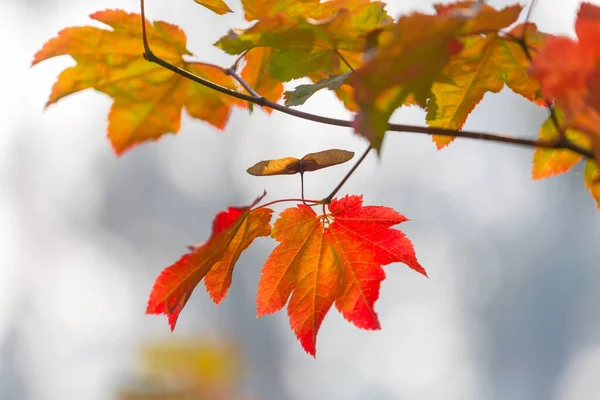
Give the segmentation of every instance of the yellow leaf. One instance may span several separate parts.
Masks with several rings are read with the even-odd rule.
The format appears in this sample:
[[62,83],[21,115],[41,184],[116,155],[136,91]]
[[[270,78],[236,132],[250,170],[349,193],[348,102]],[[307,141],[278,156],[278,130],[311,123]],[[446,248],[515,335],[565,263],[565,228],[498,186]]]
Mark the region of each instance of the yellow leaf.
[[588,160],[585,169],[584,174],[584,178],[585,184],[592,196],[597,202],[598,208],[600,211],[600,168],[598,164],[593,160]]
[[205,7],[219,15],[221,15],[232,12],[232,10],[228,7],[226,3],[221,0],[193,0],[197,3]]
[[[532,179],[541,179],[566,172],[581,160],[582,156],[570,150],[562,149],[554,149],[536,148],[533,156]],[[539,139],[549,141],[558,139],[559,135],[551,118],[548,118],[539,130]],[[570,129],[566,131],[567,139],[576,144],[584,148],[590,148],[590,141],[588,137],[580,132]],[[562,112],[558,109],[554,110],[560,125],[564,123],[564,118]]]
[[[201,119],[220,129],[224,128],[229,116],[232,105],[245,105],[238,100],[199,85],[143,58],[141,15],[118,10],[107,10],[92,14],[90,18],[110,26],[112,30],[90,27],[72,27],[62,30],[57,37],[49,40],[34,57],[33,65],[50,58],[68,54],[76,61],[76,65],[65,70],[60,74],[53,88],[47,105],[55,103],[64,97],[79,91],[91,88],[104,93],[114,99],[108,118],[108,136],[116,153],[121,154],[140,142],[156,140],[164,134],[179,132],[181,113],[184,107],[192,117]],[[199,63],[190,63],[183,60],[183,55],[191,54],[186,48],[186,36],[179,28],[158,20],[155,24],[147,23],[148,38],[153,52],[159,57],[178,67],[185,69],[230,89],[236,90],[235,81],[218,67]]]

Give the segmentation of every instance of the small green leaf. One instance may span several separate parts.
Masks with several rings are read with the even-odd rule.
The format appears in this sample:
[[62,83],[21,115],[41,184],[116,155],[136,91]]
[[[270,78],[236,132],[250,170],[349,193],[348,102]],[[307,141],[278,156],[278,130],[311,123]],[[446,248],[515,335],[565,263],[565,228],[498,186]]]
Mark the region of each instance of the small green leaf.
[[284,93],[285,103],[286,106],[298,106],[303,104],[314,94],[318,91],[325,88],[332,90],[338,89],[344,82],[351,72],[348,72],[343,74],[333,75],[328,78],[322,79],[314,84],[305,84],[297,86],[293,91],[287,91]]

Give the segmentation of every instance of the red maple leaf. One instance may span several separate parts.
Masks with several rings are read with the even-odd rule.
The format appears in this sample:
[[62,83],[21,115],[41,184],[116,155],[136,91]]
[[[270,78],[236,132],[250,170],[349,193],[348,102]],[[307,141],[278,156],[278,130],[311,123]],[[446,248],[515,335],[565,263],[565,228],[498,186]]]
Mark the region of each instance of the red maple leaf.
[[600,7],[587,3],[582,3],[575,24],[578,42],[566,37],[549,37],[544,47],[533,60],[531,70],[531,75],[540,81],[545,96],[553,99],[564,112],[566,127],[582,132],[590,138],[597,162],[600,162],[600,11]]
[[243,251],[259,236],[267,236],[271,229],[269,222],[273,211],[266,208],[250,209],[263,197],[259,197],[251,206],[238,208],[232,207],[217,214],[213,222],[212,234],[208,241],[202,245],[192,248],[191,252],[181,257],[179,261],[164,269],[156,280],[150,295],[146,311],[147,314],[167,314],[171,329],[174,329],[179,315],[198,283],[204,278],[206,290],[217,304],[223,300],[230,286],[234,266]]
[[334,199],[329,206],[329,214],[320,216],[310,207],[302,205],[284,210],[274,225],[271,235],[280,243],[265,263],[259,282],[257,298],[257,316],[279,311],[287,302],[291,326],[305,351],[314,356],[316,352],[316,336],[323,320],[333,303],[343,316],[359,328],[372,330],[381,329],[373,304],[378,299],[380,284],[386,276],[381,266],[394,262],[403,262],[416,271],[426,275],[425,271],[418,262],[411,242],[403,233],[390,227],[408,219],[388,207],[362,206],[362,196],[347,196],[339,200]]

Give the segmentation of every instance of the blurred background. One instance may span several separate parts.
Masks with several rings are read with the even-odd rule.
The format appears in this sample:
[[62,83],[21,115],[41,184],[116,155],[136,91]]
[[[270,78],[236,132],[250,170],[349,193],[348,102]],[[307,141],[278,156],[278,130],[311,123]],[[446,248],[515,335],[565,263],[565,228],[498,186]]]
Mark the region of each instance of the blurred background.
[[[170,375],[200,377],[222,389],[219,398],[351,400],[600,399],[600,214],[583,184],[581,164],[565,175],[541,181],[530,181],[531,150],[460,139],[439,153],[425,135],[388,133],[380,161],[372,153],[339,193],[364,194],[366,204],[391,206],[412,220],[402,225],[431,279],[426,279],[401,264],[388,265],[377,308],[383,330],[371,333],[356,329],[332,310],[320,330],[316,360],[305,354],[289,328],[286,312],[256,319],[255,296],[259,272],[275,241],[260,239],[239,259],[229,296],[218,308],[200,287],[180,317],[176,332],[170,333],[165,317],[144,315],[147,297],[157,274],[187,251],[185,246],[206,240],[214,214],[230,205],[247,205],[266,188],[270,199],[299,195],[298,177],[255,178],[244,171],[258,160],[305,154],[333,147],[362,152],[366,144],[348,129],[330,127],[258,110],[252,115],[237,109],[224,133],[184,116],[180,133],[137,147],[117,159],[104,135],[110,98],[89,90],[67,98],[44,111],[44,105],[58,73],[74,62],[66,56],[29,68],[34,53],[63,27],[92,24],[87,15],[109,7],[138,12],[138,0],[1,0],[0,5],[1,92],[0,103],[0,399],[101,400],[128,398],[153,387],[148,379],[167,385]],[[238,1],[228,1],[236,13],[218,18],[191,0],[169,1],[147,0],[148,17],[178,24],[188,35],[188,48],[203,60],[229,66],[233,59],[210,45],[231,27],[244,27]],[[464,128],[533,137],[547,113],[508,91],[486,97]],[[573,35],[573,23],[579,0],[540,0],[532,18],[543,31]],[[347,164],[307,176],[307,198],[326,196],[347,170]],[[340,118],[350,118],[331,93],[322,91],[309,100],[305,110]],[[410,10],[432,10],[430,0],[389,0],[388,11],[394,16]],[[410,107],[393,115],[396,122],[424,125],[424,112]],[[494,0],[489,3],[499,8],[511,2]]]

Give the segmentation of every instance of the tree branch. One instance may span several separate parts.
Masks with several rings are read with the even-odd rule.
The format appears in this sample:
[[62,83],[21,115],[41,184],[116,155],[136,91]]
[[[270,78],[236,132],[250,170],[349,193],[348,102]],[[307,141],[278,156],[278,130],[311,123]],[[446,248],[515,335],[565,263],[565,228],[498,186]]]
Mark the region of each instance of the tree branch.
[[[166,61],[155,55],[150,48],[146,34],[144,0],[140,0],[141,7],[142,27],[144,50],[143,56],[147,61],[155,63],[181,76],[226,95],[255,104],[261,107],[269,108],[299,118],[333,126],[353,128],[353,121],[327,117],[301,111],[276,103],[258,95],[254,90],[251,91],[257,95],[250,95],[238,92],[219,85],[189,72]],[[593,152],[566,140],[550,141],[521,138],[489,133],[448,129],[400,124],[389,124],[387,131],[416,133],[421,134],[447,136],[518,145],[537,148],[558,149],[567,149],[590,159],[594,158]],[[234,70],[222,68],[223,72],[230,75],[244,86],[244,81]]]
[[340,182],[333,190],[328,196],[321,201],[324,204],[329,204],[333,198],[342,187],[345,183],[359,166],[361,164],[372,149],[370,144],[365,151],[357,161]]

